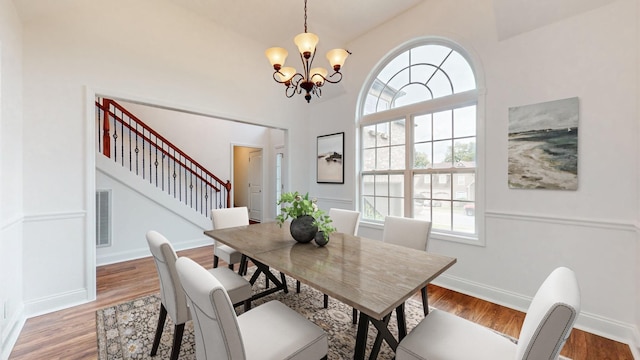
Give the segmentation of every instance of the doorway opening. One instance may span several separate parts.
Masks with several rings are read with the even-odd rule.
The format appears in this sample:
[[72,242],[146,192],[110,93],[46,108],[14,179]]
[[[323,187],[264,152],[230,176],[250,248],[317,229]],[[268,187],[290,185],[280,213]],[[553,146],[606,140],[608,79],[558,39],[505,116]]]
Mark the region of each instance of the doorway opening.
[[243,146],[233,145],[233,172],[232,176],[233,202],[232,207],[247,207],[249,211],[249,220],[253,223],[258,223],[263,221],[263,205],[264,201],[263,196],[263,149],[259,147]]

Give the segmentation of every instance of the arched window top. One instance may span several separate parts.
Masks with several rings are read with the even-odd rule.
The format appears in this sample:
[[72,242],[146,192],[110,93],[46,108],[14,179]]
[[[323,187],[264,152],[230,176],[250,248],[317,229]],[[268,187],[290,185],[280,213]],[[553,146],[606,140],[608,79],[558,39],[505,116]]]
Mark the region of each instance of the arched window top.
[[476,82],[473,70],[466,58],[457,51],[446,45],[438,44],[427,44],[417,46],[403,52],[391,60],[375,77],[368,91],[363,110],[363,115],[374,113],[446,96],[475,89]]

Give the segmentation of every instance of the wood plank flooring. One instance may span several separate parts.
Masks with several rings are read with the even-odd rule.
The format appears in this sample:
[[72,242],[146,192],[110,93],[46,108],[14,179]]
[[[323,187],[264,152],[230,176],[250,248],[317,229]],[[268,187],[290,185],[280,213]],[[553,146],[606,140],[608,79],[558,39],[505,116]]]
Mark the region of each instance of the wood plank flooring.
[[[122,263],[97,267],[97,300],[83,305],[28,319],[10,356],[9,360],[36,359],[97,359],[97,349],[95,315],[96,310],[160,291],[155,265],[149,257]],[[524,319],[523,313],[456,292],[430,285],[429,290],[429,304],[437,308],[448,311],[514,337],[518,337],[520,328]],[[575,360],[605,360],[609,359],[632,360],[632,355],[627,345],[575,329],[563,349],[562,354]],[[212,266],[212,246],[208,246],[179,252],[179,256],[188,256],[207,268]],[[419,292],[414,298],[420,299]]]

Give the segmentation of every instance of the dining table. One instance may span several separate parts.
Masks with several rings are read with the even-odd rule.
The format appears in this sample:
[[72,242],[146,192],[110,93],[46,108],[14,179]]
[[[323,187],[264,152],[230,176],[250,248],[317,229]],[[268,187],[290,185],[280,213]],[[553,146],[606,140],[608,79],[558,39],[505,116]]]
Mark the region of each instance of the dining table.
[[[358,325],[353,359],[364,359],[369,325],[373,325],[378,332],[369,357],[375,360],[382,341],[386,342],[394,351],[406,333],[404,302],[457,262],[455,258],[387,243],[369,238],[339,233],[332,233],[328,244],[321,247],[312,242],[300,243],[293,239],[289,230],[289,223],[267,222],[223,229],[207,230],[204,234],[221,243],[232,247],[250,259],[257,267],[251,281],[252,285],[261,272],[275,285],[262,293],[254,295],[254,299],[282,290],[287,291],[286,282],[270,273],[271,268],[302,282],[359,311]],[[393,336],[388,325],[394,310],[398,324],[398,337]]]

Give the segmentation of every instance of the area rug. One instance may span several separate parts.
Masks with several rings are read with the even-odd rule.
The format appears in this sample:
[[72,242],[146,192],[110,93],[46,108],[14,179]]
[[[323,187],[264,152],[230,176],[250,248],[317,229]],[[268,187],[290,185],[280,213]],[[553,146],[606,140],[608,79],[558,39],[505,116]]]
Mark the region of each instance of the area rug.
[[[149,356],[155,332],[160,304],[159,294],[140,298],[96,311],[96,317],[98,344],[98,360],[143,359],[169,359],[171,350],[174,325],[168,316],[157,355],[153,357]],[[323,308],[323,293],[303,284],[300,293],[295,293],[295,281],[287,276],[289,293],[278,292],[254,301],[251,306],[257,306],[268,301],[277,299],[315,323],[327,332],[329,346],[328,359],[346,359],[353,358],[357,325],[352,325],[352,308],[330,297],[328,310]],[[186,324],[179,358],[183,360],[195,360],[195,347],[192,321]],[[414,328],[424,317],[420,301],[409,299],[404,306],[408,331]],[[394,354],[384,341],[377,359],[393,359]],[[367,345],[367,358],[377,332],[371,325]],[[264,289],[263,275],[254,285],[254,291],[258,292]],[[394,315],[389,325],[391,331],[397,338],[397,328]],[[237,314],[242,314],[242,306],[237,308]]]

